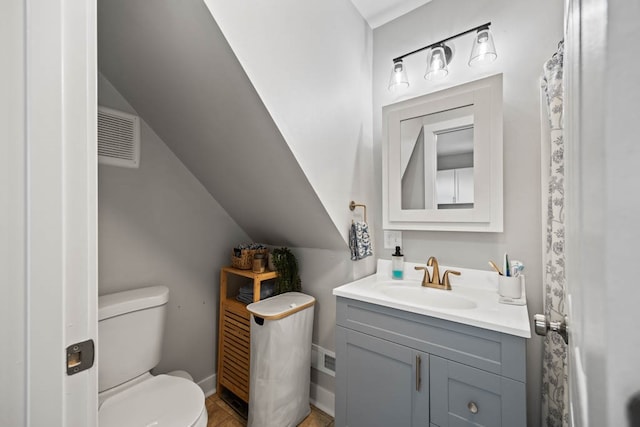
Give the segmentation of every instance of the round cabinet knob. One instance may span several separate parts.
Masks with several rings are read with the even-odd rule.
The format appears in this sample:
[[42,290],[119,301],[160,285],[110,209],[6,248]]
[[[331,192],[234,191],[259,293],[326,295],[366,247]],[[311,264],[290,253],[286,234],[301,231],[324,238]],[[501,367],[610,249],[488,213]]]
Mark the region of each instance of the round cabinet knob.
[[473,414],[477,414],[479,410],[479,409],[476,403],[472,401],[467,404],[469,411]]

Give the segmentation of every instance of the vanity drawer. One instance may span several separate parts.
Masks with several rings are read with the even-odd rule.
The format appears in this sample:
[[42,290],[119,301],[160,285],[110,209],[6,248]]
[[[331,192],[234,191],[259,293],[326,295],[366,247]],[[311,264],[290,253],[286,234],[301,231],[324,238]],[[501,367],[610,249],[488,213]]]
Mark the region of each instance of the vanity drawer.
[[511,378],[525,383],[526,372],[525,339],[515,336],[427,316],[342,297],[337,297],[336,323],[341,326],[375,336],[428,353]]
[[485,426],[500,427],[498,426],[511,427],[526,426],[525,384],[468,366],[435,356],[430,357],[430,404],[431,422],[440,427]]

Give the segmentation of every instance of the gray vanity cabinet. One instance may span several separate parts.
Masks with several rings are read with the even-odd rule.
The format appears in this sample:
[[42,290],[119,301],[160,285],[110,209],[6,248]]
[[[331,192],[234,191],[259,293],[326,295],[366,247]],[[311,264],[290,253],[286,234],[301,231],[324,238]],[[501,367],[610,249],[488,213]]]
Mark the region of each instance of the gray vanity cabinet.
[[341,362],[337,369],[337,378],[348,379],[341,389],[341,393],[336,395],[336,404],[341,401],[350,404],[341,408],[340,415],[336,414],[337,425],[356,427],[389,426],[429,426],[429,368],[428,355],[413,349],[355,331],[340,327],[336,329],[337,341],[341,347],[337,351],[341,356]]
[[435,356],[430,356],[431,376],[430,388],[431,392],[431,422],[439,427],[476,426],[513,426],[526,425],[523,416],[525,395],[524,384],[510,379]]
[[526,425],[525,368],[525,339],[519,337],[338,296],[336,310],[336,427],[386,427],[419,426],[442,427],[475,426],[517,427]]

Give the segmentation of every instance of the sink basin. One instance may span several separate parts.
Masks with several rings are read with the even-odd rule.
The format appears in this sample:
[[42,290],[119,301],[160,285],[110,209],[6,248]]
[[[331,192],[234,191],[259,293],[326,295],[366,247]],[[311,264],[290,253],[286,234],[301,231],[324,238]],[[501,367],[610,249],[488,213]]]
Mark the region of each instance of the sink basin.
[[415,284],[407,281],[395,281],[393,282],[383,282],[376,285],[376,289],[387,297],[404,303],[415,304],[437,308],[446,309],[456,309],[465,310],[477,308],[477,304],[473,301],[467,298],[453,294],[449,291],[423,287],[419,284]]

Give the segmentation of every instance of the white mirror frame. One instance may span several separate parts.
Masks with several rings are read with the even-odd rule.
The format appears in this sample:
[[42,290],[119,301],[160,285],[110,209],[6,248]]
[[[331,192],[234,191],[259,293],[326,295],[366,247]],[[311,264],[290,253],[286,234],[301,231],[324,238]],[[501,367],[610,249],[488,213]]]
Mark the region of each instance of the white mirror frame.
[[[383,229],[489,232],[503,232],[503,154],[502,73],[489,77],[383,107],[383,142],[382,146],[383,206]],[[473,208],[463,209],[401,209],[401,180],[402,174],[400,125],[401,121],[434,113],[470,106],[473,112],[474,140],[473,164],[474,170],[474,201]],[[435,132],[437,126],[431,126]]]

